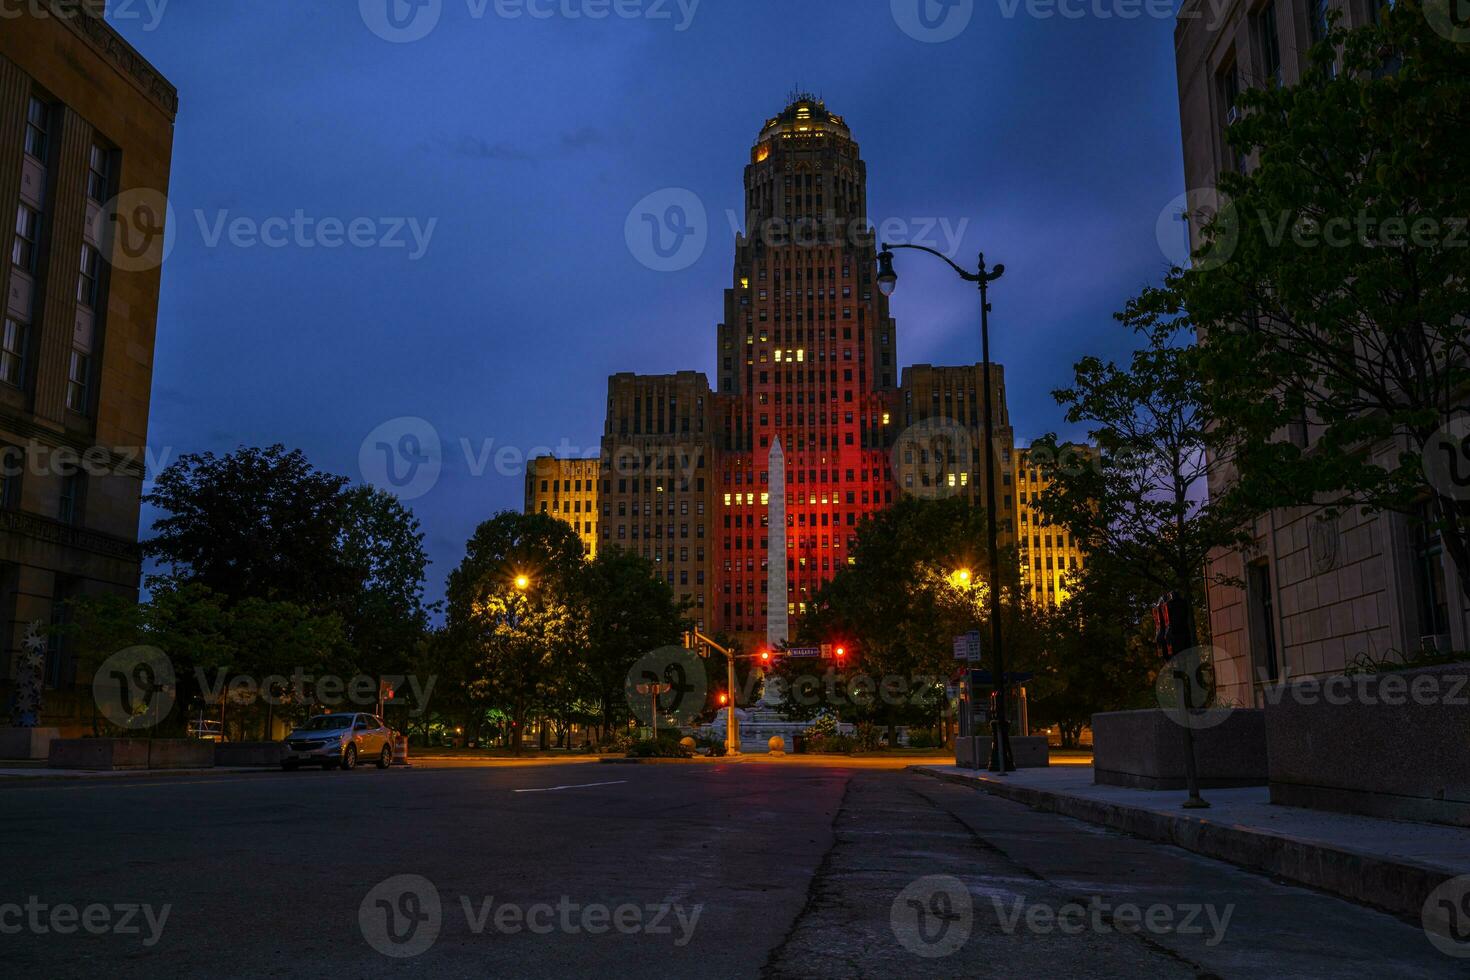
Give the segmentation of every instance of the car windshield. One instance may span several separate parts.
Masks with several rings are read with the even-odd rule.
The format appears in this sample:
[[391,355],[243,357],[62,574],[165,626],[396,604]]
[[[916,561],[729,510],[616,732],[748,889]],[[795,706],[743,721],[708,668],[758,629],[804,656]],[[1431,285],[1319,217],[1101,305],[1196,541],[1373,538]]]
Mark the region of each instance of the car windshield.
[[301,726],[301,730],[308,731],[316,731],[337,730],[348,727],[352,724],[352,715],[332,715],[330,716],[321,716],[310,719],[305,725]]

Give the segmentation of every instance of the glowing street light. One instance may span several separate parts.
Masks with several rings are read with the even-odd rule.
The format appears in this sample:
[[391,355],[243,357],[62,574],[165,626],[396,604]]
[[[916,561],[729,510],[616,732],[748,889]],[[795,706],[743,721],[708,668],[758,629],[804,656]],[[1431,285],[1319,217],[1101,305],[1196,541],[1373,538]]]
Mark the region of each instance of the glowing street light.
[[514,580],[515,588],[519,591],[524,592],[528,590],[531,584],[530,578],[524,574],[518,574]]

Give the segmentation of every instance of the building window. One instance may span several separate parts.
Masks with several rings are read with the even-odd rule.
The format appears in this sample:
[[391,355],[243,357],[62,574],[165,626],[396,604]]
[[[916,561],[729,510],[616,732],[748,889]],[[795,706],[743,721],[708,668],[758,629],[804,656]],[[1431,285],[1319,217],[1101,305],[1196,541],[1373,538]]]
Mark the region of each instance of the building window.
[[1442,539],[1429,505],[1425,503],[1417,509],[1412,521],[1413,544],[1412,551],[1419,616],[1419,629],[1422,636],[1443,636],[1449,633],[1449,612],[1444,572]]
[[1263,561],[1251,564],[1248,568],[1248,596],[1251,626],[1253,658],[1259,681],[1273,682],[1279,678],[1279,668],[1274,631],[1275,623],[1274,602],[1269,565]]
[[88,391],[90,368],[90,356],[75,348],[71,351],[68,375],[66,405],[69,410],[78,414],[87,414]]
[[19,509],[21,497],[21,481],[24,470],[24,450],[18,446],[0,445],[0,509],[13,511]]
[[37,98],[31,98],[28,107],[25,141],[25,152],[43,163],[47,161],[48,137],[47,128],[49,112],[47,105]]
[[97,249],[84,242],[82,246],[77,295],[78,303],[93,309],[97,306],[97,292],[100,257]]
[[88,187],[88,195],[91,200],[99,204],[105,203],[110,196],[111,182],[111,154],[105,149],[94,144],[90,149]]
[[7,317],[4,321],[3,334],[0,334],[0,381],[19,387],[23,382],[23,372],[25,352],[26,326],[15,319]]
[[1270,0],[1252,18],[1255,37],[1263,76],[1279,87],[1283,81],[1282,66],[1274,0]]
[[1328,16],[1330,9],[1330,0],[1312,0],[1310,14],[1311,39],[1313,44],[1321,42],[1327,35],[1329,27]]
[[85,503],[86,472],[78,467],[62,477],[61,491],[58,504],[58,519],[64,523],[79,526],[82,522]]
[[12,261],[15,266],[28,273],[33,273],[35,269],[36,249],[39,230],[40,216],[35,210],[24,204],[19,204],[15,226],[16,234],[12,249]]

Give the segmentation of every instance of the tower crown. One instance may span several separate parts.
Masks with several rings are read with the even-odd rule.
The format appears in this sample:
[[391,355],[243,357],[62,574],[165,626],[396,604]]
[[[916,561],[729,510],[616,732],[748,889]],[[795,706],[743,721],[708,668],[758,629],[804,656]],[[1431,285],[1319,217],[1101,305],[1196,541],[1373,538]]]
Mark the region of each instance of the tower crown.
[[780,114],[767,120],[757,139],[757,143],[763,142],[779,134],[809,134],[831,132],[850,138],[852,133],[843,118],[829,111],[822,100],[809,93],[793,93],[788,104]]

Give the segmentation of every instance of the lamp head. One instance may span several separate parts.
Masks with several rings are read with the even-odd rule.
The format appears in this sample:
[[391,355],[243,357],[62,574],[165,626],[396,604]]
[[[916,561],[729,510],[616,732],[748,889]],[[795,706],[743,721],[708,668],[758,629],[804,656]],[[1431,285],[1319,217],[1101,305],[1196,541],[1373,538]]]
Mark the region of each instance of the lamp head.
[[896,288],[898,278],[893,264],[894,260],[893,252],[885,245],[878,256],[879,269],[877,280],[880,292],[885,296],[891,296]]

